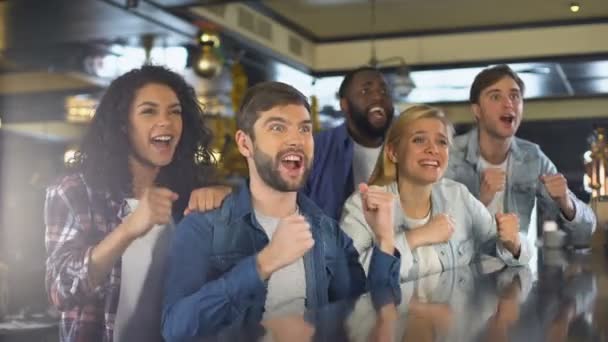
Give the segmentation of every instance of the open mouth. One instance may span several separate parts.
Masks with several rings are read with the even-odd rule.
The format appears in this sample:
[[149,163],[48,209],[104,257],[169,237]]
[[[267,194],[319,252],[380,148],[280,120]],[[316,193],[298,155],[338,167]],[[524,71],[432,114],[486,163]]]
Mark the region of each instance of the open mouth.
[[152,145],[158,148],[164,149],[169,147],[174,138],[172,135],[159,135],[151,138],[150,141]]
[[285,155],[281,158],[281,165],[290,171],[296,171],[302,168],[304,159],[302,155],[290,153]]
[[424,159],[424,160],[419,161],[419,165],[423,166],[421,167],[434,168],[439,168],[440,164],[439,161],[435,160]]
[[386,112],[383,107],[378,106],[374,106],[370,108],[369,108],[367,112],[368,114],[369,115],[382,118],[386,117]]
[[515,120],[515,116],[511,115],[503,115],[500,117],[500,121],[507,124],[512,124]]

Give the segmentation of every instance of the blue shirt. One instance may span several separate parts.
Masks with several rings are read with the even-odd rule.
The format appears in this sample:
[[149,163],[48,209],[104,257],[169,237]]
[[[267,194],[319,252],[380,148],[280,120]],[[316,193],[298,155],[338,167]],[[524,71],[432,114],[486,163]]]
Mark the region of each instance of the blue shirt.
[[[169,256],[162,322],[163,335],[166,341],[180,341],[216,333],[223,328],[235,324],[259,321],[263,315],[267,289],[256,268],[256,256],[269,242],[266,234],[255,218],[248,184],[244,184],[227,197],[220,208],[209,212],[190,214],[177,226]],[[300,194],[297,200],[301,214],[309,221],[315,242],[314,247],[303,256],[306,285],[306,308],[316,309],[330,302],[356,296],[370,289],[397,288],[400,265],[400,254],[388,255],[375,248],[367,280],[358,260],[359,256],[350,239],[339,227],[335,221],[323,214],[321,210],[305,196]]]
[[349,134],[345,123],[330,130],[322,131],[315,135],[314,142],[314,159],[312,169],[306,185],[302,191],[306,195],[316,204],[329,216],[336,220],[340,219],[343,207],[346,200],[354,191],[354,184],[352,168],[354,145],[353,141]]

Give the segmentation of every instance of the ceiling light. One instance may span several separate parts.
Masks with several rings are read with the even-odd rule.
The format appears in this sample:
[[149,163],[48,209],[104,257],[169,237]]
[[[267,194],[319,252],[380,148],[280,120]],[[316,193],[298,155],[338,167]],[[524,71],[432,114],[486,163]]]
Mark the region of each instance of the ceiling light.
[[575,13],[579,12],[580,8],[580,7],[579,3],[575,2],[574,2],[570,4],[570,8],[571,12]]
[[73,163],[75,162],[77,155],[78,151],[77,148],[73,147],[69,147],[65,152],[64,155],[64,162],[65,166],[69,166]]
[[390,64],[393,62],[398,62],[397,70],[392,78],[393,81],[391,85],[394,100],[398,100],[408,96],[416,86],[411,76],[408,65],[403,57],[399,56],[394,56],[380,60],[377,58],[375,41],[376,39],[375,29],[376,19],[376,0],[371,0],[370,3],[371,7],[370,9],[371,47],[369,65],[375,68],[380,68],[381,66]]
[[216,34],[202,33],[198,35],[198,41],[200,48],[197,58],[194,60],[193,69],[196,74],[204,78],[213,78],[219,75],[222,70],[223,62],[219,55],[219,51],[218,50],[220,42],[219,38]]

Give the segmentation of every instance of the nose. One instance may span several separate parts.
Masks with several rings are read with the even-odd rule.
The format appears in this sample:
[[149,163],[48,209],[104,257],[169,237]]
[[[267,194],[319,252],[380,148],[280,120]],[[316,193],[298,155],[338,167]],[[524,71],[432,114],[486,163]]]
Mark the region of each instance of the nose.
[[431,141],[427,144],[425,152],[430,154],[434,155],[438,153],[438,147],[436,143]]
[[385,95],[384,90],[384,89],[377,87],[373,87],[375,88],[370,89],[370,98],[375,101],[379,101],[383,99]]
[[156,125],[160,127],[166,127],[170,126],[172,122],[169,114],[168,113],[164,113],[160,115],[159,115],[157,120]]
[[514,103],[512,99],[508,96],[505,96],[503,100],[503,106],[506,108],[514,108]]
[[302,147],[304,143],[304,138],[302,134],[300,133],[298,129],[290,129],[286,140],[284,143],[290,147]]

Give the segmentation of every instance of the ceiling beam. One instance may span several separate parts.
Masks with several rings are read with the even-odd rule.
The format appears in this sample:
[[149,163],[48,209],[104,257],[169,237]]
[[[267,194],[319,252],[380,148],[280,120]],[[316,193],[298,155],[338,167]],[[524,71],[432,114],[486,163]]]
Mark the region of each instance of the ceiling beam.
[[[397,56],[403,57],[408,64],[415,67],[425,67],[455,64],[467,65],[489,63],[497,61],[533,60],[549,56],[556,58],[574,56],[578,56],[608,54],[608,22],[562,26],[513,29],[509,30],[457,33],[449,33],[409,37],[376,39],[377,56],[379,60]],[[343,42],[317,43],[290,29],[273,19],[242,4],[228,4],[214,8],[194,7],[189,11],[194,15],[212,22],[223,28],[225,33],[249,42],[253,42],[256,48],[279,59],[316,75],[346,71],[365,64],[370,60],[370,40],[363,40]],[[243,15],[252,15],[254,23],[260,20],[270,24],[272,33],[270,39],[262,37],[257,33],[255,25],[247,27],[243,23]],[[301,47],[301,54],[294,54],[290,45],[295,39]]]
[[[531,60],[548,56],[557,57],[608,53],[608,23],[573,26],[506,31],[453,34],[407,38],[382,39],[376,41],[376,49],[379,60],[395,56],[402,56],[407,63],[414,66],[437,65],[459,63],[485,63],[501,60]],[[314,64],[312,69],[318,72],[348,70],[367,63],[370,57],[370,43],[366,41],[315,44]]]

